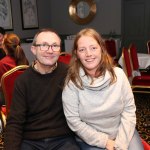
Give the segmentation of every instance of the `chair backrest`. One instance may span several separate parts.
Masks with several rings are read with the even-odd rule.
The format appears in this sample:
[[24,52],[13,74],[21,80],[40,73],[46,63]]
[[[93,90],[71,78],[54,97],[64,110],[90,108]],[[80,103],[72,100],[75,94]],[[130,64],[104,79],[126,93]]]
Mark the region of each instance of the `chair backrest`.
[[136,48],[135,44],[131,43],[133,44],[130,44],[129,49],[130,54],[132,63],[133,70],[138,70],[139,68],[139,64],[137,52],[137,46]]
[[147,49],[149,55],[150,53],[150,39],[147,43]]
[[122,51],[122,55],[124,62],[125,67],[126,69],[126,73],[128,77],[132,77],[132,69],[131,65],[129,52],[127,48],[123,48]]
[[150,88],[149,84],[150,86],[149,80],[150,82],[150,77],[145,76],[144,78],[140,76],[138,77],[134,77],[133,72],[133,70],[131,64],[130,55],[128,49],[124,48],[123,48],[122,52],[122,56],[124,61],[124,63],[126,74],[131,85],[132,89],[133,92],[142,93],[150,93]]
[[5,73],[3,75],[1,79],[1,85],[4,96],[6,107],[6,115],[8,114],[10,107],[12,99],[13,92],[14,88],[14,85],[15,81],[19,75],[21,75],[24,71],[25,70],[30,66],[27,65],[22,65],[18,66],[15,66],[17,67],[13,68]]
[[106,39],[105,42],[106,47],[107,51],[111,57],[116,58],[117,54],[116,45],[116,43],[114,39]]
[[66,63],[64,64],[69,64],[71,59],[71,54],[66,52],[62,52],[59,57],[58,61],[61,62]]
[[142,141],[142,145],[143,143],[144,150],[150,150],[150,146],[145,140],[141,139]]

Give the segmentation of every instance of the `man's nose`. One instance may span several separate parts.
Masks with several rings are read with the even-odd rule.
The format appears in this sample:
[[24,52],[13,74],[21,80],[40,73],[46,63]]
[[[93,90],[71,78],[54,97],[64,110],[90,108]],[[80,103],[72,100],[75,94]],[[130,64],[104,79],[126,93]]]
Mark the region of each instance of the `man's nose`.
[[53,53],[53,50],[51,45],[50,45],[47,51],[51,53]]

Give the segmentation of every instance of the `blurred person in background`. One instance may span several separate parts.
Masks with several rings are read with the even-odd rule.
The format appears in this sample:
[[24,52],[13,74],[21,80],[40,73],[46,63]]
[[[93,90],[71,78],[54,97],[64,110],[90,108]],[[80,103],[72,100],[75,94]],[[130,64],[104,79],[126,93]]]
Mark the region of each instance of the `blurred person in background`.
[[2,27],[0,27],[0,60],[4,57],[5,57],[6,54],[5,53],[2,47],[2,43],[5,33],[5,29]]
[[[7,33],[9,34],[5,34],[2,42],[2,47],[6,54],[6,56],[1,59],[0,62],[0,81],[2,76],[2,75],[11,69],[19,65],[27,65],[29,64],[24,52],[21,46],[20,45],[20,39],[16,34],[12,33]],[[4,105],[5,104],[4,101],[2,94],[1,87],[0,89],[0,98],[1,96],[0,101],[0,105]]]

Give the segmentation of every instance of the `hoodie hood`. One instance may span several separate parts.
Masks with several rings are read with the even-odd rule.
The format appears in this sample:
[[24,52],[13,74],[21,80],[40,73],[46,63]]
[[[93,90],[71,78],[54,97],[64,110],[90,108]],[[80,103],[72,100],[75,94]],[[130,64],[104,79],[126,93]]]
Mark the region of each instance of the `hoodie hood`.
[[97,78],[93,78],[93,82],[92,84],[92,79],[86,75],[85,74],[84,70],[81,68],[80,69],[79,73],[83,84],[83,88],[92,90],[94,91],[103,90],[109,86],[111,81],[111,77],[109,72],[107,70],[104,76],[101,76]]

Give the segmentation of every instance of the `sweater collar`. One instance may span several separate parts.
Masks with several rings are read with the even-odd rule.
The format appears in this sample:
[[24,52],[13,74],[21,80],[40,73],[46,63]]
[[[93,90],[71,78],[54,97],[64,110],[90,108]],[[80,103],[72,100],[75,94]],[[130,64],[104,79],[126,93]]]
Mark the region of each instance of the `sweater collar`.
[[[37,72],[41,74],[42,74],[36,67],[36,62],[35,60],[32,64],[32,68]],[[50,71],[45,74],[47,74],[52,73],[57,67],[57,61]]]
[[110,85],[111,79],[110,73],[106,70],[106,72],[104,76],[101,76],[97,78],[93,78],[93,83],[92,80],[89,76],[85,75],[85,73],[83,69],[81,67],[79,72],[83,85],[84,88],[97,91],[97,90],[101,90],[108,87]]

